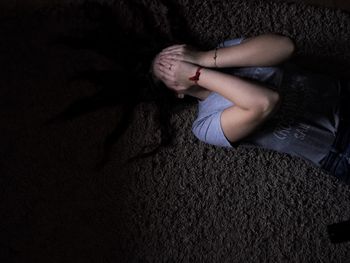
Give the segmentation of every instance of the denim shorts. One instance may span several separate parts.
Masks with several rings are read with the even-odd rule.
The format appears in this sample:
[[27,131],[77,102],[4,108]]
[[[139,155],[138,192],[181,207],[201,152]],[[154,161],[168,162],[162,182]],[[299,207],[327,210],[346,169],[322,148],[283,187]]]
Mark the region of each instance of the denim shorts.
[[333,175],[346,184],[350,185],[350,109],[349,96],[348,89],[342,89],[342,100],[340,104],[340,119],[339,126],[337,132],[336,138],[329,153],[323,161],[321,167]]

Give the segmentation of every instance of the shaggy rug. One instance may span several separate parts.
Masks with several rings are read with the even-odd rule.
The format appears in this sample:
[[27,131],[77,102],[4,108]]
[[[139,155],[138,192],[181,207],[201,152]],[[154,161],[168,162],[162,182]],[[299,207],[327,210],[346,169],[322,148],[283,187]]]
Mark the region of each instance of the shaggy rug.
[[[39,10],[29,15],[2,20],[0,25],[1,39],[0,119],[1,123],[0,160],[0,262],[350,262],[350,242],[332,244],[327,235],[327,225],[350,219],[350,188],[304,160],[264,149],[240,147],[233,149],[216,147],[198,141],[191,132],[191,125],[196,116],[196,104],[173,113],[170,120],[175,133],[174,143],[154,155],[128,163],[124,162],[150,143],[159,141],[161,134],[154,118],[156,109],[153,103],[140,103],[133,113],[133,119],[124,135],[112,146],[111,157],[102,170],[94,171],[94,165],[102,153],[103,142],[114,129],[121,117],[118,107],[108,107],[84,114],[71,120],[46,126],[43,122],[67,108],[75,99],[93,94],[97,89],[92,83],[82,81],[68,82],[68,76],[82,69],[107,69],[113,67],[114,60],[88,49],[74,49],[61,45],[49,45],[50,41],[63,34],[80,35],[99,24],[99,14],[78,5],[63,5]],[[292,37],[297,45],[297,53],[293,61],[301,66],[311,70],[336,76],[350,75],[350,15],[343,11],[292,3],[257,1],[186,1],[154,0],[126,1],[101,1],[111,8],[124,31],[139,34],[152,27],[161,39],[183,41],[208,49],[224,39],[242,36],[252,36],[267,32],[277,32]]]

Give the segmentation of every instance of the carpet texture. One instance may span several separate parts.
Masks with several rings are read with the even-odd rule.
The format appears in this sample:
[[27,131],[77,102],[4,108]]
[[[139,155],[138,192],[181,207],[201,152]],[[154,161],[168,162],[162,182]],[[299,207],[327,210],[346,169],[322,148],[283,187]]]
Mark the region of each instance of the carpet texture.
[[[191,132],[191,125],[196,116],[196,105],[172,114],[171,120],[176,136],[173,144],[151,157],[124,164],[125,160],[139,152],[143,146],[158,141],[161,135],[154,117],[156,109],[154,103],[140,103],[133,114],[134,120],[120,140],[113,147],[111,159],[100,172],[93,171],[93,166],[101,155],[103,141],[116,126],[121,115],[117,107],[98,110],[63,123],[44,126],[45,121],[65,109],[76,99],[94,93],[97,88],[89,82],[79,81],[70,84],[66,78],[82,68],[108,69],[114,65],[112,60],[87,49],[75,50],[62,45],[51,46],[47,43],[61,34],[78,35],[99,24],[78,5],[63,5],[52,8],[41,9],[29,15],[2,20],[0,26],[1,38],[0,119],[1,123],[0,172],[0,262],[350,262],[350,243],[332,244],[327,237],[326,225],[350,219],[350,188],[320,169],[301,159],[262,149],[241,147],[229,149],[208,145],[197,140]],[[151,24],[161,37],[189,42],[207,49],[227,38],[256,35],[267,32],[281,33],[292,37],[297,45],[296,63],[308,69],[337,76],[350,75],[350,15],[343,11],[292,3],[257,1],[177,1],[144,0],[140,1],[105,1],[111,8],[125,30],[136,34],[145,30],[147,23]]]

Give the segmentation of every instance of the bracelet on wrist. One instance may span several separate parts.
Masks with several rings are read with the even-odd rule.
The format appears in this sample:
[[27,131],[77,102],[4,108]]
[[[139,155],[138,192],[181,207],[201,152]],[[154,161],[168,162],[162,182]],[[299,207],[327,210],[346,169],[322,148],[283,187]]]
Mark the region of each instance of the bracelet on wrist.
[[199,66],[196,71],[195,75],[189,78],[189,80],[194,81],[197,86],[199,84],[197,83],[199,79],[201,72],[200,74],[200,70],[204,67]]
[[217,65],[216,61],[217,55],[218,47],[216,47],[215,50],[213,58],[214,60],[214,64],[217,69]]

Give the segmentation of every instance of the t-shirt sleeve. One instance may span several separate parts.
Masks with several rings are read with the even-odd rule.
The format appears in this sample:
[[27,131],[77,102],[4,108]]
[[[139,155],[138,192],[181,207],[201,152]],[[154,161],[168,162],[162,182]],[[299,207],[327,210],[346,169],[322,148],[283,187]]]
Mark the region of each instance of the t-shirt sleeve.
[[[218,146],[225,147],[233,148],[234,146],[238,146],[238,143],[233,143],[228,140],[224,134],[221,125],[221,115],[224,109],[217,110],[217,106],[218,104],[222,105],[223,103],[227,103],[227,101],[223,102],[222,100],[213,102],[209,103],[206,103],[206,107],[205,113],[200,111],[198,118],[193,122],[192,127],[192,131],[195,136],[200,140],[206,143]],[[246,37],[241,37],[239,38],[229,39],[224,41],[216,47],[221,48],[240,44]],[[208,111],[212,111],[209,115]]]
[[228,139],[225,136],[222,129],[220,120],[223,109],[222,111],[218,111],[210,115],[200,119],[196,119],[193,124],[192,127],[192,131],[195,136],[200,140],[206,143],[218,146],[227,147],[232,148],[232,146]]
[[242,36],[238,38],[228,39],[220,43],[217,47],[218,48],[222,48],[231,46],[240,44],[245,38],[246,37]]

